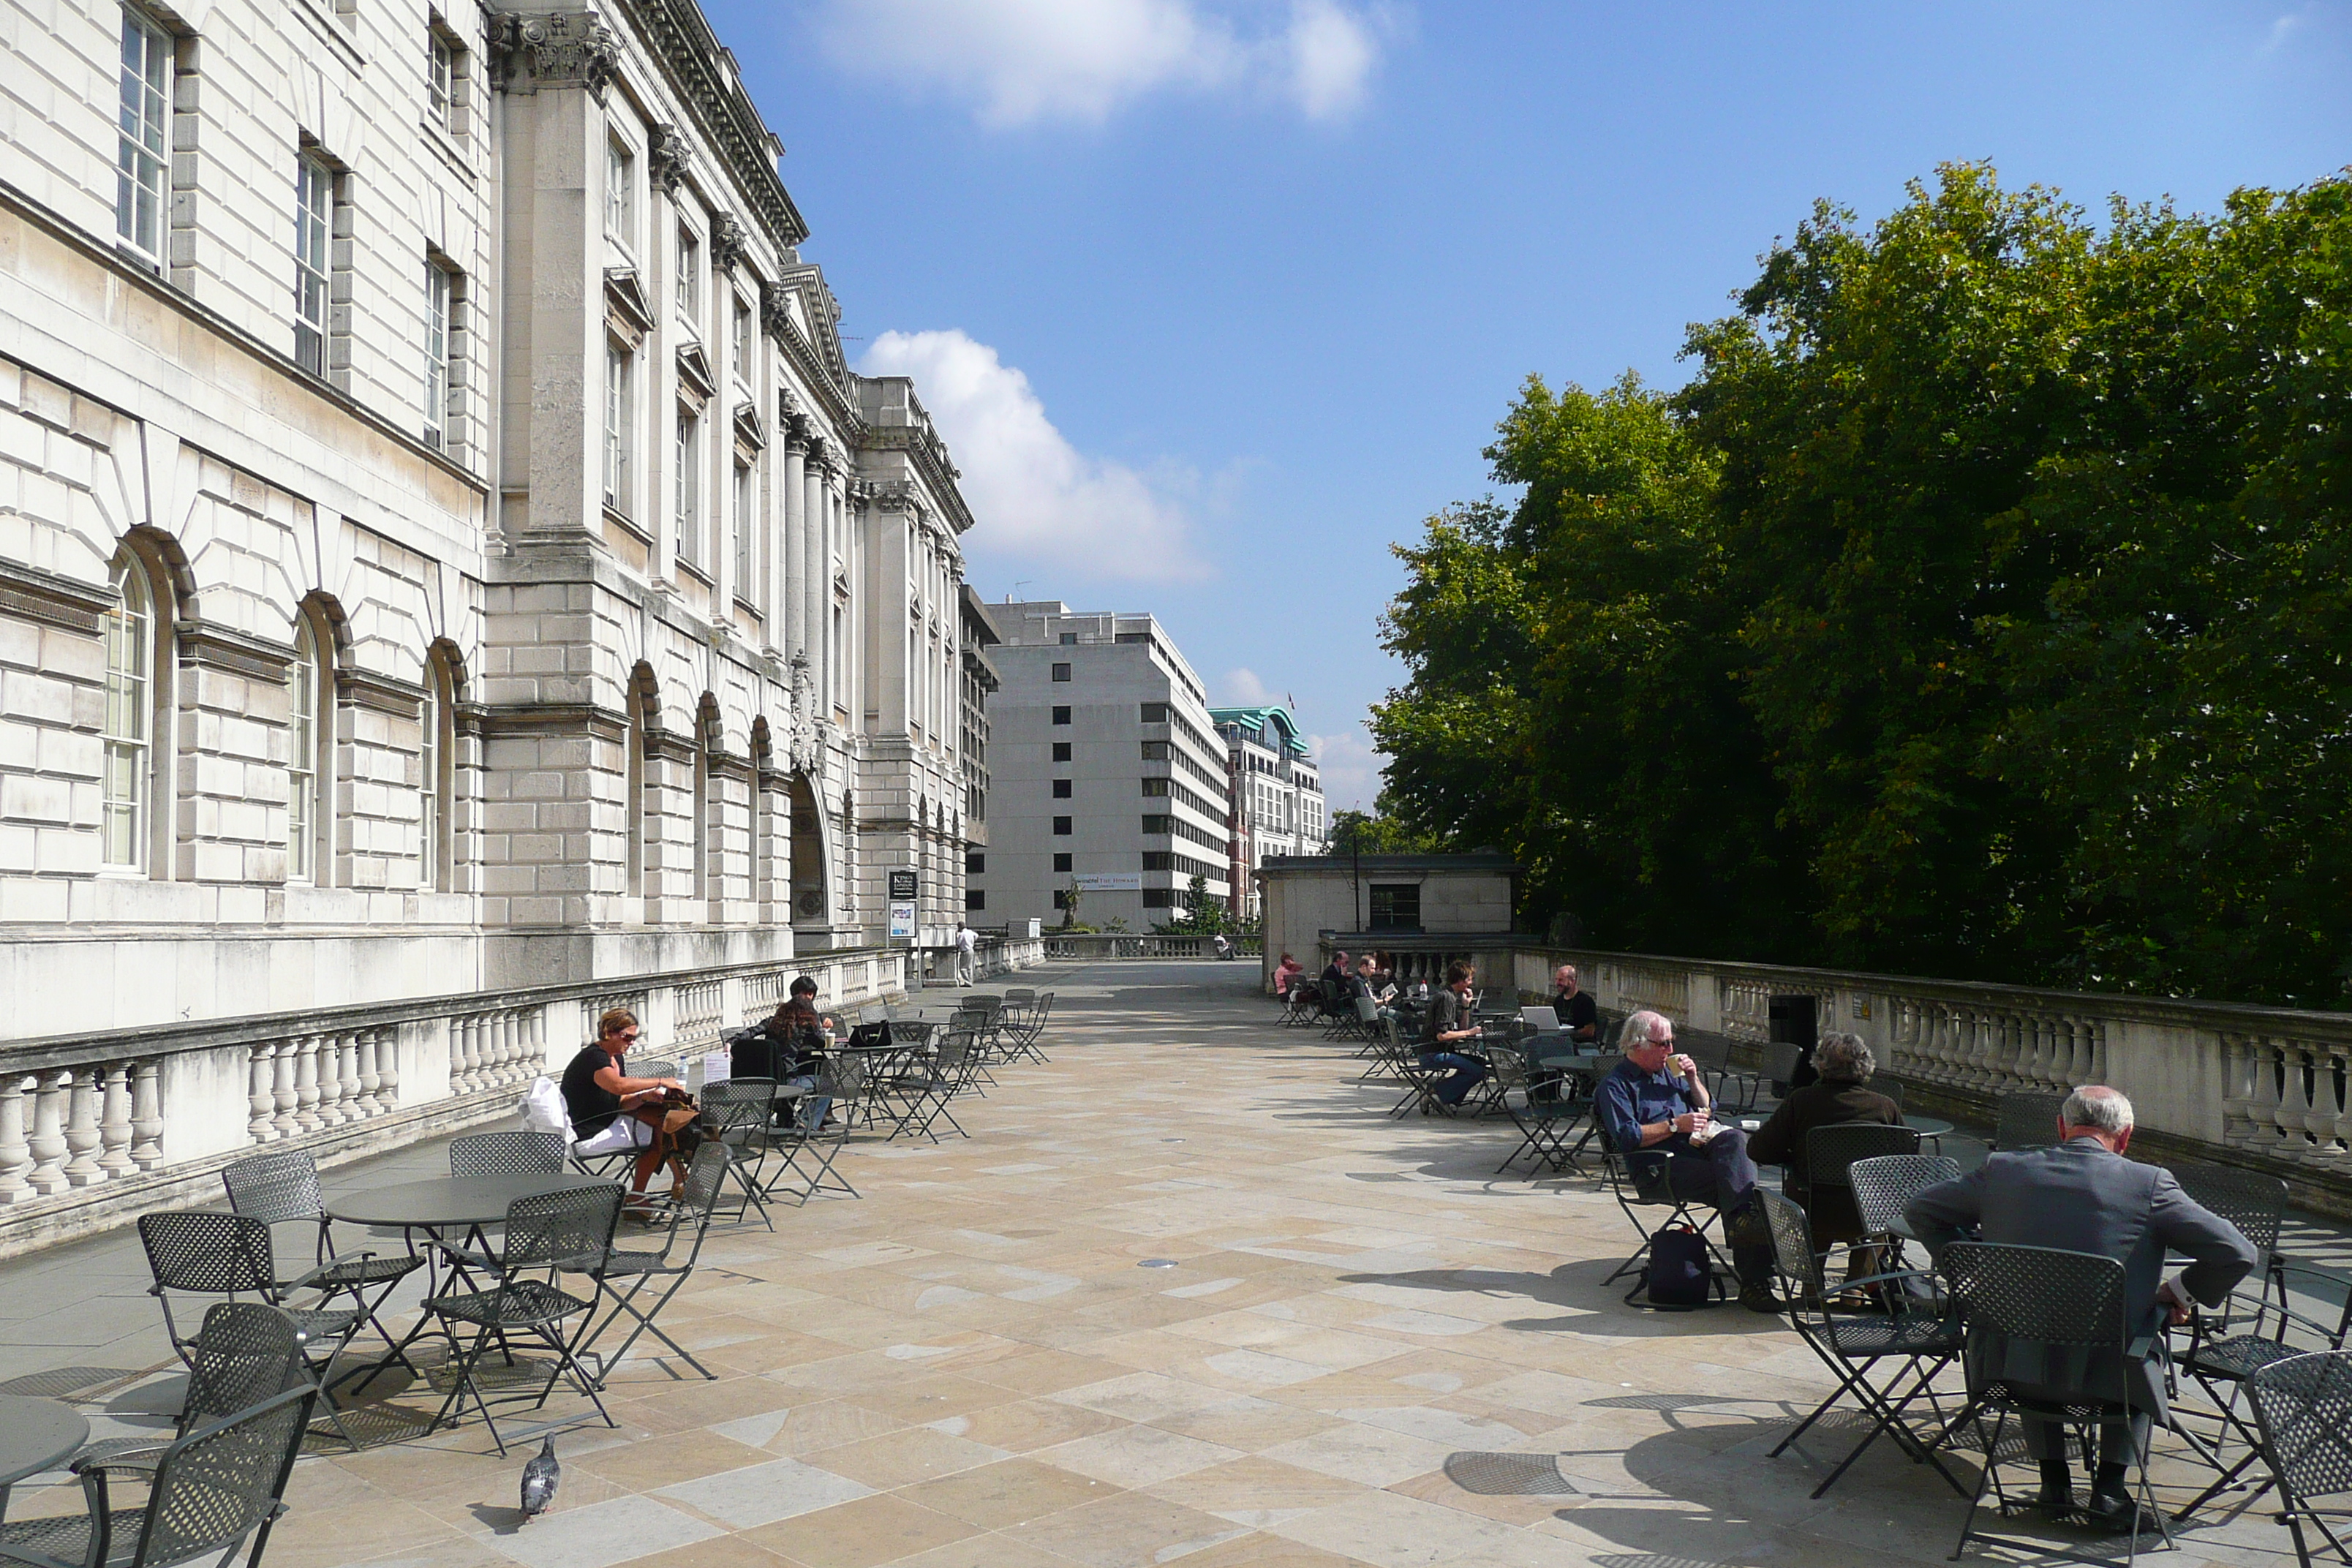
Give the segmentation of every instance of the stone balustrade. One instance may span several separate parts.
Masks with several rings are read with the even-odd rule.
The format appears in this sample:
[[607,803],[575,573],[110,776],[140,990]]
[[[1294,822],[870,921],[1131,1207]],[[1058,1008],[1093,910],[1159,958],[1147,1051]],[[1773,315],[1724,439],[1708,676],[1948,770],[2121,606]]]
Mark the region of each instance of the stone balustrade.
[[[1213,958],[1213,937],[1150,933],[1098,932],[1059,933],[1049,931],[1038,940],[1047,959],[1086,961],[1194,960]],[[1236,958],[1260,956],[1260,938],[1253,936],[1230,937]]]
[[[0,1047],[0,1258],[117,1223],[155,1207],[218,1197],[222,1167],[261,1146],[304,1146],[325,1164],[510,1114],[533,1077],[560,1068],[608,1007],[627,1006],[641,1017],[646,1053],[682,1058],[714,1046],[722,1029],[770,1013],[795,973],[812,974],[827,1006],[855,1006],[906,995],[904,952],[866,948],[681,973],[372,1005],[18,1042]],[[992,965],[1037,963],[1042,943],[983,944]]]
[[1687,1028],[1718,1032],[1758,1050],[1768,1038],[1774,998],[1811,997],[1818,1030],[1846,1029],[1869,1041],[1885,1069],[1904,1077],[1913,1103],[1990,1121],[2000,1094],[2105,1082],[2134,1100],[2142,1147],[2159,1157],[2203,1158],[2272,1171],[2287,1179],[2297,1202],[2337,1215],[2352,1215],[2352,1015],[2081,993],[1852,973],[1554,949],[1523,937],[1476,940],[1509,951],[1507,973],[1522,994],[1548,994],[1556,965],[1576,963],[1582,984],[1606,1010],[1655,1009]]

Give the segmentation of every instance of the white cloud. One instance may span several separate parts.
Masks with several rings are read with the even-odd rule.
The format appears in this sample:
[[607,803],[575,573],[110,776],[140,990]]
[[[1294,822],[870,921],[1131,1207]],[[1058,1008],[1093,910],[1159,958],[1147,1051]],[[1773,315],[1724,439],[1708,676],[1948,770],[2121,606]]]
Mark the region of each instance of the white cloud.
[[1254,707],[1270,704],[1277,700],[1255,673],[1246,668],[1236,668],[1226,672],[1220,684],[1221,698],[1218,706]]
[[857,365],[863,374],[911,376],[962,475],[959,486],[977,522],[970,545],[1048,563],[1071,576],[1164,580],[1203,577],[1207,568],[1191,553],[1185,514],[1153,481],[1123,463],[1084,456],[1055,427],[1023,372],[1003,363],[994,349],[956,331],[883,333],[871,343]]
[[1381,36],[1393,29],[1392,12],[1350,10],[1339,0],[1292,0],[1286,24],[1269,26],[1264,15],[1247,16],[1247,26],[1205,0],[824,0],[816,26],[826,52],[845,69],[968,101],[986,124],[1011,126],[1054,120],[1099,121],[1131,100],[1168,89],[1269,93],[1288,100],[1311,120],[1342,118],[1362,105],[1380,58]]
[[1336,733],[1307,735],[1308,745],[1320,764],[1320,774],[1328,810],[1359,809],[1370,812],[1379,793],[1383,758],[1374,748],[1367,731],[1360,724]]

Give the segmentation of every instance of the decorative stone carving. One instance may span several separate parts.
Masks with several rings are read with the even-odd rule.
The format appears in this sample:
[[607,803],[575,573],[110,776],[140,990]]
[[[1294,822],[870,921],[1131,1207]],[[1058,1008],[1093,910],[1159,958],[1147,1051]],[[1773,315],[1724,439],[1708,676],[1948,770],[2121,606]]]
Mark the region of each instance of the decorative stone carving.
[[646,154],[648,176],[654,186],[667,195],[674,198],[686,175],[688,163],[688,143],[682,132],[674,125],[665,122],[648,127]]
[[584,87],[600,105],[620,57],[619,39],[594,14],[558,12],[538,16],[505,16],[492,37],[492,81],[500,89],[530,92],[545,88]]
[[765,334],[780,342],[788,341],[795,330],[792,320],[786,293],[772,283],[763,281],[761,285],[761,301],[760,313],[761,328]]
[[730,215],[719,214],[715,218],[711,227],[710,247],[713,265],[722,274],[731,271],[743,254],[748,239],[742,225]]

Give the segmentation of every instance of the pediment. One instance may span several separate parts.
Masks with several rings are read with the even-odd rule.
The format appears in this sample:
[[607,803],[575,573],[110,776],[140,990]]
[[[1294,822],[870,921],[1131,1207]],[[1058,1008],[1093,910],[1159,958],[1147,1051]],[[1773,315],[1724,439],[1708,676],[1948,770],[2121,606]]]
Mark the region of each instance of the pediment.
[[698,401],[706,402],[714,395],[717,388],[716,379],[704,350],[699,344],[688,344],[678,351],[677,356],[677,371],[681,389],[689,393]]
[[611,268],[604,272],[604,291],[608,315],[640,339],[654,329],[655,318],[635,268]]
[[766,436],[755,405],[744,403],[736,406],[733,417],[734,431],[739,447],[755,454],[765,447]]

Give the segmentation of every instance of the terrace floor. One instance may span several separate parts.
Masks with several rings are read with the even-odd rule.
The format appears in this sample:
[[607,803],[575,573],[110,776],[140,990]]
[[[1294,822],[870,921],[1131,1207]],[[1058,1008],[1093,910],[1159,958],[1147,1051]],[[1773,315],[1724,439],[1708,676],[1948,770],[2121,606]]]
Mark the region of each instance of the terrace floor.
[[[522,1527],[514,1508],[523,1451],[498,1458],[478,1421],[424,1440],[305,1458],[266,1561],[280,1568],[364,1563],[417,1568],[1120,1568],[1186,1558],[1189,1568],[1248,1564],[1855,1565],[1944,1561],[1964,1509],[1946,1486],[1881,1443],[1821,1502],[1806,1495],[1853,1437],[1840,1423],[1774,1461],[1765,1453],[1831,1386],[1814,1358],[1780,1322],[1729,1306],[1678,1316],[1629,1309],[1601,1280],[1635,1242],[1616,1205],[1590,1181],[1495,1178],[1508,1126],[1384,1118],[1394,1092],[1359,1088],[1347,1052],[1277,1025],[1248,964],[1118,964],[1033,972],[1023,980],[1059,993],[1045,1065],[1002,1069],[988,1097],[956,1108],[972,1137],[931,1147],[854,1143],[843,1164],[865,1195],[779,1209],[775,1226],[724,1228],[664,1323],[721,1375],[708,1383],[665,1360],[632,1359],[612,1376],[613,1431],[591,1419],[558,1436],[565,1479],[553,1511]],[[121,1234],[0,1266],[0,1389],[73,1395],[109,1434],[152,1423],[178,1398],[136,1240]],[[2184,1531],[2175,1563],[2292,1562],[2286,1532],[2258,1509]],[[437,1143],[330,1173],[336,1188],[446,1171]],[[19,1487],[19,1513],[77,1509],[78,1489]],[[2295,1249],[2341,1256],[2340,1234],[2299,1223]],[[2171,1462],[2158,1470],[2176,1505],[2196,1472]],[[2100,1545],[2081,1532],[2042,1531],[2053,1542]]]

